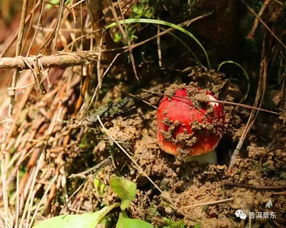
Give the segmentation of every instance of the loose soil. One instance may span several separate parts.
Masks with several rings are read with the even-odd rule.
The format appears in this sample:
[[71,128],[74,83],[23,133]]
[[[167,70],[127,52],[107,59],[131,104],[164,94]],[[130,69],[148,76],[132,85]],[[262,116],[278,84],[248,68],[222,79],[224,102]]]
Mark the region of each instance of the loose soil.
[[[175,157],[164,152],[159,147],[156,140],[157,121],[156,117],[157,111],[152,106],[158,106],[160,98],[155,94],[162,93],[170,84],[152,81],[152,86],[146,89],[154,93],[139,92],[135,95],[142,98],[132,102],[133,108],[105,122],[108,135],[112,136],[135,160],[145,173],[140,172],[124,153],[104,134],[91,134],[87,127],[87,133],[96,138],[96,145],[93,151],[94,159],[98,162],[112,155],[112,162],[97,172],[96,177],[106,184],[111,175],[120,175],[136,182],[138,189],[137,197],[128,210],[129,216],[145,220],[159,226],[169,225],[173,227],[192,226],[199,225],[203,227],[280,227],[286,223],[286,199],[285,195],[286,175],[285,135],[286,129],[281,120],[268,114],[260,113],[256,124],[248,136],[240,156],[231,172],[227,171],[228,162],[244,127],[249,110],[242,110],[236,107],[225,105],[227,133],[225,132],[216,150],[219,158],[219,165],[202,164],[192,161],[178,161]],[[222,99],[233,101],[239,100],[240,93],[237,86],[224,80],[224,76],[213,71],[207,71],[195,68],[190,75],[192,86],[196,85],[213,91]],[[110,191],[99,197],[102,202],[113,202],[118,200]],[[240,209],[248,216],[245,220],[239,218],[234,214]],[[162,193],[147,179],[146,174],[150,177],[160,189]],[[86,193],[85,198],[88,199],[94,195],[95,191]],[[117,95],[122,94],[116,85],[113,90]],[[113,97],[112,90],[105,96]],[[262,124],[271,119],[270,124]],[[267,207],[271,201],[273,206]],[[126,89],[126,85],[120,87]],[[170,87],[178,86],[174,84]],[[250,215],[255,215],[251,219]]]

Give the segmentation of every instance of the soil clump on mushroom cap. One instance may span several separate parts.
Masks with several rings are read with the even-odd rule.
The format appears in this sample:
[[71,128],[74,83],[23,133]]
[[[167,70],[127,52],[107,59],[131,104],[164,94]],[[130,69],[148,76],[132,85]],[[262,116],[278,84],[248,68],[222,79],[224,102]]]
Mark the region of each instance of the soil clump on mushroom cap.
[[158,143],[162,150],[166,152],[177,156],[179,161],[191,156],[196,156],[206,154],[214,150],[222,135],[224,124],[223,104],[215,103],[216,99],[213,95],[211,91],[188,85],[182,84],[179,85],[173,84],[167,88],[163,98],[160,102],[158,109],[157,119],[158,123],[157,137]]

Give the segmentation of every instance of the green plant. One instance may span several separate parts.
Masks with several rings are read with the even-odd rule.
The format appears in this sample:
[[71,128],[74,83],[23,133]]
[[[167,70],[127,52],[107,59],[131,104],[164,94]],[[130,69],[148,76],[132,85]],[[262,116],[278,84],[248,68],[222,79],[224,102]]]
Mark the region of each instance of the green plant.
[[[136,196],[136,183],[133,182],[122,177],[115,176],[110,178],[110,186],[112,190],[116,193],[121,200],[121,203],[115,203],[111,205],[103,207],[103,208],[95,212],[91,213],[87,213],[75,215],[62,215],[51,218],[41,222],[35,225],[34,228],[88,228],[92,228],[96,227],[96,225],[104,223],[106,221],[106,217],[114,208],[118,207],[122,208],[117,221],[116,228],[129,228],[133,227],[148,228],[154,228],[151,224],[141,220],[128,218],[128,217],[125,211],[128,207],[130,203]],[[95,178],[94,183],[95,188],[103,192],[106,186],[96,179]]]
[[121,20],[114,22],[105,27],[107,28],[105,29],[109,29],[119,25],[123,25],[137,23],[154,24],[167,26],[172,28],[185,34],[195,41],[197,44],[202,50],[205,56],[208,68],[210,68],[210,63],[209,58],[207,52],[203,46],[200,42],[192,33],[180,26],[166,21],[154,19],[142,18],[128,18],[130,19]]
[[132,12],[131,17],[134,18],[152,18],[154,15],[154,7],[151,6],[150,1],[151,0],[139,0],[139,2],[132,7]]
[[99,224],[102,219],[113,209],[119,206],[121,204],[117,203],[109,206],[107,206],[96,212],[92,213],[88,213],[76,215],[62,215],[48,219],[35,225],[34,228],[52,228],[50,227],[57,228],[93,228],[98,224]]
[[165,218],[164,220],[165,226],[164,224],[163,228],[185,228],[185,226],[184,222],[180,220],[181,221],[173,221],[167,218]]

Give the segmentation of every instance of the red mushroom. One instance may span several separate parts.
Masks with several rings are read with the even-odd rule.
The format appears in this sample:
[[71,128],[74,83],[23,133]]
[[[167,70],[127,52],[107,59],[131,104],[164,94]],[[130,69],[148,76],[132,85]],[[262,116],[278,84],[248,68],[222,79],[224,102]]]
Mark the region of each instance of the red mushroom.
[[174,85],[167,89],[164,97],[161,101],[158,109],[157,118],[157,123],[158,127],[157,132],[157,140],[159,145],[162,150],[170,154],[184,157],[189,156],[196,156],[191,160],[198,160],[203,162],[216,163],[216,155],[214,151],[221,138],[223,129],[224,117],[223,106],[219,103],[208,101],[198,101],[201,99],[191,99],[194,98],[202,98],[208,100],[216,101],[216,99],[211,91],[201,89],[190,86],[174,86]]

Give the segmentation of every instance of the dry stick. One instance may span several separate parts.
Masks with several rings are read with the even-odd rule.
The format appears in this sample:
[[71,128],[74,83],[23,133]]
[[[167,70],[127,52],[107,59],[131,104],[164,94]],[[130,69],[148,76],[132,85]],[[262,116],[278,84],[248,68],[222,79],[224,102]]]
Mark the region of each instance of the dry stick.
[[61,0],[60,2],[60,6],[58,15],[57,22],[55,29],[54,42],[52,47],[52,51],[54,51],[56,47],[58,36],[59,30],[61,23],[63,15],[64,7],[64,0]]
[[260,10],[257,16],[258,17],[256,17],[251,30],[247,36],[247,38],[252,39],[254,38],[254,35],[257,29],[259,23],[259,19],[257,18],[261,18],[270,1],[271,0],[266,0]]
[[[24,38],[23,36],[22,47],[25,47],[26,47],[26,44],[30,36],[30,32],[32,27],[34,18],[35,17],[35,13],[34,11],[31,15],[31,18],[27,27],[26,28],[26,34]],[[33,9],[37,3],[35,2],[36,0],[34,0],[33,3]],[[29,42],[31,46],[33,44],[34,44],[33,42]],[[23,51],[25,50],[22,48],[22,52]],[[28,55],[27,53],[26,55]],[[39,1],[41,0],[38,0]]]
[[18,190],[19,192],[20,180],[19,182],[20,177],[19,170],[17,170],[16,182],[16,198],[15,213],[15,227],[18,227],[19,221],[20,207],[20,203],[19,194],[17,194]]
[[[21,15],[21,17],[19,31],[16,46],[16,56],[17,58],[20,54],[22,47],[22,41],[24,32],[25,24],[25,18],[27,10],[28,2],[28,0],[24,0],[23,3]],[[15,97],[16,93],[14,89],[10,90],[8,88],[8,94],[10,98],[9,113],[11,115],[12,115],[14,103],[15,103]],[[16,69],[13,75],[11,85],[12,88],[16,88],[16,86],[18,79],[19,73],[19,69]]]
[[[77,178],[75,177],[84,178],[89,178],[85,175],[92,175],[92,173],[94,173],[98,170],[108,165],[109,164],[111,164],[111,156],[109,156],[109,157],[105,159],[93,167],[92,167],[89,169],[79,173],[73,174],[72,174],[67,178]],[[86,181],[85,181],[72,193],[66,201],[64,205],[62,207],[60,213],[61,213],[63,209],[65,209],[70,201],[81,189],[86,183]]]
[[[267,57],[263,56],[265,53],[265,45],[263,45],[262,57],[262,59],[260,69],[260,74],[256,96],[253,106],[258,107],[260,108],[263,102],[264,97],[265,93],[267,76],[267,63],[266,58]],[[245,139],[248,133],[252,127],[254,123],[258,113],[258,111],[254,109],[252,109],[247,124],[233,153],[231,157],[230,162],[228,169],[229,174],[237,160],[237,158],[241,149]]]
[[9,186],[6,181],[7,179],[7,160],[8,154],[6,153],[2,153],[1,156],[1,172],[2,196],[2,202],[4,206],[5,224],[6,225],[7,225],[9,214],[9,205],[8,190],[8,186]]
[[44,8],[45,4],[44,5],[44,0],[39,0],[37,4],[39,4],[40,5],[41,3],[41,7],[40,12],[38,17],[37,24],[35,27],[33,26],[34,29],[35,28],[34,34],[31,41],[30,45],[27,51],[27,55],[29,55],[31,49],[34,43],[36,37],[40,28],[40,25],[41,21]]
[[266,29],[267,30],[269,31],[271,35],[275,38],[284,49],[286,49],[286,46],[277,36],[269,27],[255,12],[244,0],[241,0],[241,1],[254,16],[255,14],[255,16]]
[[61,53],[49,56],[40,55],[36,56],[23,57],[17,56],[19,57],[8,57],[0,58],[0,69],[9,69],[16,68],[24,70],[22,69],[29,69],[29,67],[24,63],[27,62],[31,64],[29,65],[34,65],[36,58],[41,65],[46,68],[57,67],[65,67],[84,64],[89,64],[93,62],[97,61],[98,53],[99,52],[93,51],[78,51],[80,52],[65,53]]
[[109,157],[105,159],[99,163],[92,167],[82,172],[74,174],[72,174],[67,178],[74,178],[76,177],[85,178],[87,174],[88,175],[95,172],[97,170],[101,169],[101,168],[106,166],[110,164],[111,162],[111,156],[109,156]]
[[273,192],[272,195],[285,195],[286,197],[286,191],[282,191],[284,192]]
[[214,201],[204,203],[200,203],[187,206],[184,207],[185,209],[194,207],[201,206],[211,205],[223,203],[230,202],[234,200],[234,198],[228,198],[226,199],[225,199]]
[[[102,0],[87,0],[87,7],[90,18],[92,28],[93,32],[98,30],[98,29],[103,27],[105,26],[105,22],[103,20],[103,5]],[[101,32],[100,34],[96,33],[94,33],[94,38],[96,42],[98,42],[101,38]],[[96,47],[98,44],[98,43],[96,43]]]
[[[157,47],[158,63],[159,67],[162,67],[162,54],[161,45],[161,41],[160,36],[158,36],[157,39]],[[159,34],[160,32],[160,25],[157,25],[157,33]]]
[[[7,194],[6,190],[6,186],[9,186],[10,183],[13,178],[14,178],[15,174],[12,174],[12,176],[10,171],[9,176],[5,176],[5,180],[2,180],[2,190],[0,187],[0,197],[3,197],[4,204],[5,206],[5,198]],[[12,145],[7,145],[8,141],[9,137],[10,138],[14,128],[15,128],[16,122],[17,121],[14,121],[8,130],[6,137],[6,141],[2,143],[3,148],[1,153],[3,157],[4,155],[4,160],[6,157],[6,152],[10,150],[8,148]],[[29,89],[28,92],[24,94],[24,95],[22,98],[20,103],[19,104],[19,110],[23,110],[21,108],[25,103],[29,95],[30,91]],[[5,168],[5,173],[3,174],[2,172],[1,176],[5,174],[6,174],[7,170],[9,170],[10,166],[8,163]],[[20,112],[18,111],[19,112],[15,114],[15,119],[19,119],[18,118]],[[15,170],[18,169],[18,167],[16,167]]]
[[109,134],[107,129],[106,129],[99,116],[97,116],[97,120],[98,120],[101,126],[104,133],[111,139],[113,143],[115,143],[128,158],[132,161],[135,166],[136,170],[140,173],[138,174],[143,174],[156,189],[161,193],[162,197],[166,199],[174,209],[178,210],[176,211],[184,215],[184,213],[175,206],[175,205],[168,195],[164,195],[162,190],[160,188],[148,175],[142,168],[133,158],[116,140]]
[[99,89],[101,89],[102,85],[102,81],[103,79],[102,77],[103,73],[103,69],[101,67],[102,53],[103,37],[103,32],[102,35],[99,40],[98,49],[99,53],[98,56],[97,67],[96,65],[97,69],[97,73],[98,83],[97,81]]

